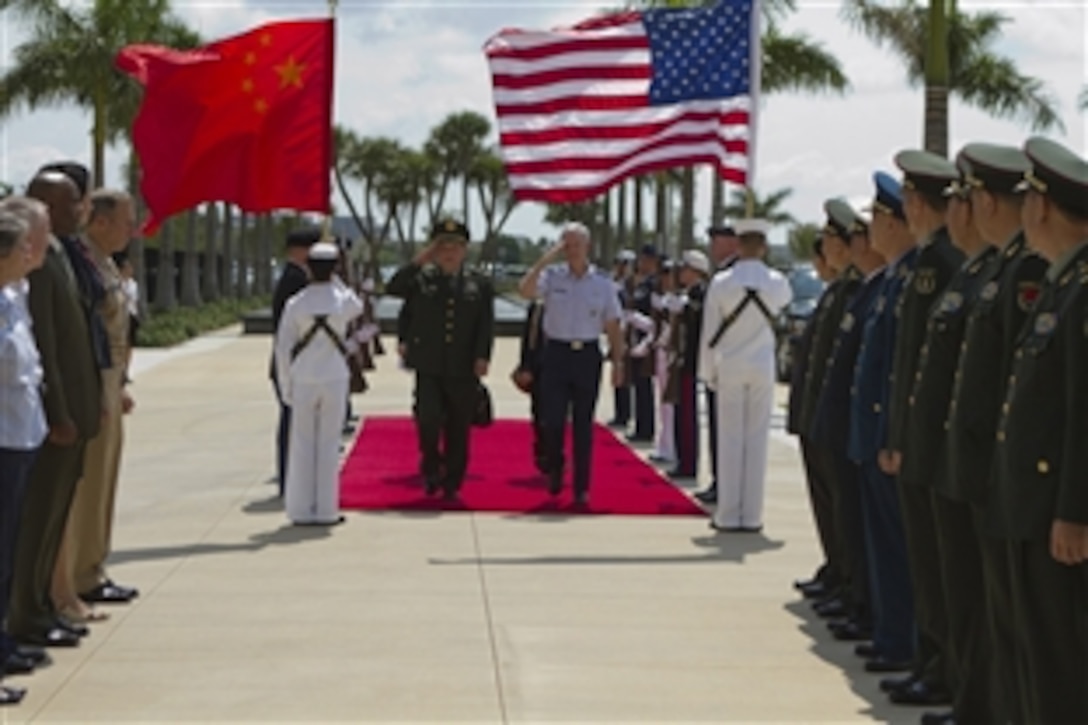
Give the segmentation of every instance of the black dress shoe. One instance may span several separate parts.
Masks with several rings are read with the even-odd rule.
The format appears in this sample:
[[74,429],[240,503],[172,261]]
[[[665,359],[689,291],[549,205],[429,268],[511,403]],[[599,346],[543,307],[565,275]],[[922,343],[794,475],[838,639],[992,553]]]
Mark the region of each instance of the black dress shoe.
[[615,429],[626,429],[628,425],[628,421],[622,421],[614,419],[607,422],[606,425],[608,428]]
[[549,480],[548,491],[550,495],[555,496],[559,495],[563,487],[563,474],[562,469],[553,469],[549,474]]
[[14,653],[23,658],[31,661],[36,667],[48,663],[50,659],[49,655],[43,648],[29,645],[16,645]]
[[872,636],[872,629],[853,621],[847,621],[841,625],[831,628],[832,635],[836,640],[861,642],[870,640]]
[[942,705],[951,703],[951,695],[943,688],[934,686],[918,680],[906,688],[895,690],[889,693],[889,698],[893,703],[903,705]]
[[903,672],[908,671],[912,668],[913,664],[910,660],[892,660],[881,655],[866,661],[864,668],[867,672],[880,673]]
[[119,586],[111,581],[107,581],[89,591],[79,594],[80,599],[88,603],[128,603],[138,595],[138,591],[132,588]]
[[694,478],[697,476],[695,472],[682,471],[677,469],[673,469],[666,472],[667,477],[675,479],[681,479]]
[[922,715],[921,720],[921,725],[954,725],[955,721],[954,711],[941,712],[943,713],[927,712]]
[[577,491],[574,495],[573,502],[575,506],[579,507],[583,507],[588,506],[588,493],[585,491]]
[[16,638],[20,643],[46,647],[75,647],[79,646],[81,638],[77,635],[65,629],[59,628],[53,628],[43,632],[29,634],[20,636],[16,634]]
[[835,599],[825,600],[814,605],[813,610],[817,615],[823,618],[827,618],[844,617],[848,615],[848,610],[845,604],[841,599]]
[[795,580],[793,584],[794,588],[800,591],[815,586],[823,587],[823,583],[818,577],[814,577],[806,580]]
[[815,581],[814,582],[806,583],[802,586],[798,586],[798,583],[795,583],[795,588],[807,599],[819,599],[831,594],[831,590],[821,582]]
[[867,659],[874,659],[879,657],[879,651],[875,645],[870,642],[864,642],[856,645],[854,649],[855,655]]
[[629,435],[625,437],[629,443],[638,444],[647,444],[653,442],[653,436],[647,436]]
[[79,637],[84,637],[89,635],[90,629],[85,625],[69,621],[63,617],[57,616],[54,621],[54,627],[65,630]]
[[717,500],[717,490],[714,488],[708,488],[708,489],[695,493],[693,497],[701,503],[708,505],[716,504]]
[[36,663],[15,653],[8,655],[3,664],[3,675],[15,675],[28,674],[35,671]]
[[908,688],[918,681],[918,677],[914,672],[904,677],[882,678],[879,683],[879,687],[881,691],[888,693]]

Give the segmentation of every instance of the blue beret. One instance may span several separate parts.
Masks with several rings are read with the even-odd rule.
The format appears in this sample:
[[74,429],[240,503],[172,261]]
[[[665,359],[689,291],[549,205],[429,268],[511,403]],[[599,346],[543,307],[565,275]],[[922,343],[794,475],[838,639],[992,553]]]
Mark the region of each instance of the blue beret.
[[900,219],[906,220],[903,208],[902,188],[900,182],[886,172],[874,172],[875,196],[872,207],[874,211],[892,215]]

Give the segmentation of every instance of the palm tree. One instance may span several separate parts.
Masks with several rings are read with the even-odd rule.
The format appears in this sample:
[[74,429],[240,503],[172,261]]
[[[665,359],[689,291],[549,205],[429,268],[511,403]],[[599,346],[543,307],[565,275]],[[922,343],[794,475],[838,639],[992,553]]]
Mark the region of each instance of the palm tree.
[[741,218],[750,217],[763,219],[774,225],[797,224],[797,220],[792,215],[781,208],[786,199],[793,194],[793,188],[780,189],[770,193],[765,197],[761,197],[749,187],[732,191],[731,202],[724,207],[723,211],[726,217],[735,218]]
[[1042,80],[1021,74],[1011,59],[999,55],[993,48],[1010,18],[994,11],[960,12],[953,2],[949,8],[940,0],[924,5],[915,0],[902,0],[891,6],[869,0],[846,0],[843,12],[847,20],[881,47],[887,46],[905,62],[909,82],[914,86],[925,84],[926,96],[924,149],[947,156],[948,118],[947,102],[949,95],[997,117],[1022,120],[1037,131],[1062,128],[1055,105]]
[[462,181],[462,213],[465,224],[469,223],[469,192],[471,187],[470,174],[476,159],[483,153],[483,142],[491,130],[491,123],[487,118],[473,111],[462,111],[449,115],[433,129],[425,146],[425,150],[441,171],[441,194],[432,207],[432,224],[437,213],[442,207],[446,190],[450,181],[456,178]]
[[788,247],[793,258],[797,260],[810,260],[814,255],[814,247],[816,240],[820,238],[822,226],[811,223],[804,223],[793,227],[790,231],[788,237]]
[[105,146],[127,133],[140,99],[140,87],[113,69],[114,57],[121,48],[134,42],[157,43],[176,48],[191,48],[198,44],[200,38],[171,13],[168,0],[95,0],[87,7],[70,7],[60,0],[0,0],[0,11],[9,9],[32,30],[30,39],[14,49],[14,63],[0,78],[0,118],[9,116],[22,107],[29,109],[74,104],[92,114],[93,167],[96,187],[105,184]]
[[498,236],[513,210],[518,204],[510,188],[501,157],[495,149],[489,149],[477,157],[468,175],[468,179],[475,185],[485,224],[482,249],[480,259],[484,262],[494,261],[497,250]]

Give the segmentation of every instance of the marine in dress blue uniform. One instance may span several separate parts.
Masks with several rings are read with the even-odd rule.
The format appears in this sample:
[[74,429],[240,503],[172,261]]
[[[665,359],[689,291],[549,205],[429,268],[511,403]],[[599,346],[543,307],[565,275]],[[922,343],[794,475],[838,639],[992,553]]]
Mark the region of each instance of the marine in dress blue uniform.
[[848,454],[860,471],[860,486],[868,568],[872,600],[874,656],[865,663],[866,670],[874,672],[892,672],[910,669],[915,650],[913,596],[899,501],[893,478],[878,467],[877,457],[885,442],[879,431],[886,429],[897,318],[895,312],[899,298],[916,261],[918,249],[906,224],[900,183],[888,174],[879,171],[874,177],[876,188],[870,234],[875,248],[889,260],[879,292],[864,322],[864,331],[855,366],[851,403]]
[[[563,448],[564,433],[568,417],[572,419],[574,464],[573,479],[574,503],[587,506],[590,483],[593,417],[599,389],[603,359],[599,345],[600,335],[607,333],[610,340],[613,385],[622,379],[625,350],[620,330],[621,309],[611,280],[597,271],[589,262],[590,235],[584,225],[573,223],[564,228],[559,243],[547,252],[520,281],[519,290],[525,298],[542,300],[544,307],[543,330],[546,341],[541,362],[541,383],[543,387],[543,421],[548,441],[549,491],[554,497],[562,491],[565,460]],[[549,267],[562,253],[566,254],[566,263]]]
[[1088,445],[1088,276],[1088,161],[1055,142],[1033,137],[1024,146],[1033,166],[1027,173],[1023,222],[1029,245],[1050,262],[1042,291],[1019,335],[996,434],[995,483],[988,510],[994,533],[1007,542],[1016,629],[1015,658],[1019,666],[1024,721],[1036,723],[1088,723]]
[[[654,377],[654,354],[648,354],[642,357],[628,359],[630,368],[627,372],[633,388],[635,428],[627,440],[632,442],[649,443],[654,440],[655,426],[654,393],[653,381]],[[660,260],[657,250],[651,245],[646,245],[640,251],[637,262],[638,272],[632,295],[631,311],[652,319],[654,313],[652,300],[658,285],[657,277],[660,272]],[[634,349],[633,335],[637,334],[634,326],[629,326],[628,350]]]

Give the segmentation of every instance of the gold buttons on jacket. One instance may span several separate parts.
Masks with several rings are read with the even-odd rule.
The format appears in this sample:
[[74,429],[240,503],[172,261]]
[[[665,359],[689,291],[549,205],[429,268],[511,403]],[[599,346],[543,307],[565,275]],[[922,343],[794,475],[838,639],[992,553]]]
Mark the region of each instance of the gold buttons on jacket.
[[874,412],[878,413],[881,411],[881,407],[879,403],[874,403],[873,408]]
[[1037,463],[1037,469],[1038,473],[1045,475],[1049,472],[1049,465],[1048,461],[1044,459],[1040,459]]
[[998,442],[1004,442],[1005,440],[1005,435],[1004,431],[998,431],[996,435],[996,438]]

